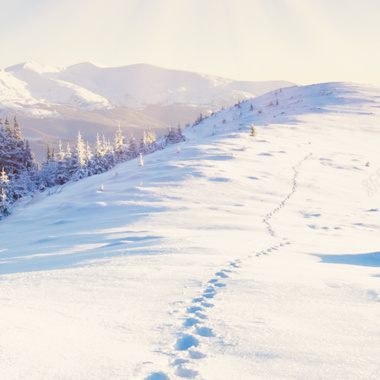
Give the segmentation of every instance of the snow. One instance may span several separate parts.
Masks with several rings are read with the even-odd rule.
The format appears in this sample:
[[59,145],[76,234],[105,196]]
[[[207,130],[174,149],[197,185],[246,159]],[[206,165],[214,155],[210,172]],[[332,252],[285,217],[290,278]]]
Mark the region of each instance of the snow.
[[2,108],[12,106],[16,108],[21,108],[18,103],[22,102],[27,105],[36,103],[36,101],[31,95],[27,88],[27,83],[14,77],[9,73],[0,70],[0,93],[2,94],[2,98],[0,101],[0,107]]
[[[2,329],[0,344],[2,378],[23,379],[243,379],[374,379],[379,378],[380,292],[379,230],[380,176],[378,182],[380,131],[380,88],[339,82],[278,90],[212,115],[197,125],[186,129],[187,141],[146,156],[142,167],[136,159],[117,166],[112,171],[21,200],[12,215],[0,222],[0,310]],[[257,130],[257,137],[249,136],[252,122]]]

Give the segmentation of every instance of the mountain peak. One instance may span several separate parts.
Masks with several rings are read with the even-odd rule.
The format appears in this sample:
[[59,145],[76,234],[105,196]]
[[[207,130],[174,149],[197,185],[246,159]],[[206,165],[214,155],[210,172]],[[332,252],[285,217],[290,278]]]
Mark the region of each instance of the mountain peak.
[[104,68],[104,66],[103,65],[88,61],[84,61],[73,65],[71,65],[65,68],[66,71],[80,71],[85,70],[83,71],[98,69]]
[[62,71],[59,68],[48,65],[33,61],[27,61],[22,63],[6,68],[6,71],[15,72],[23,70],[26,70],[33,71],[40,74],[47,73],[53,73]]

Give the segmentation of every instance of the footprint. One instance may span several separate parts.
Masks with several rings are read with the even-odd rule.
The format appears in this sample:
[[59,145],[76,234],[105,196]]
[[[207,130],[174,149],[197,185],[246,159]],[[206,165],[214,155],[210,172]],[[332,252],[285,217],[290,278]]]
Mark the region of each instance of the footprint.
[[196,312],[196,316],[201,319],[207,319],[207,316],[205,314],[198,312]]
[[187,318],[184,323],[183,326],[186,327],[191,327],[195,325],[200,322],[198,319],[194,318]]
[[187,308],[187,312],[190,313],[196,313],[198,311],[204,310],[202,309],[204,308],[197,306],[194,306]]
[[216,287],[224,287],[227,285],[224,283],[220,283],[218,282],[214,284]]
[[193,378],[197,376],[198,374],[198,372],[193,370],[182,367],[182,365],[178,366],[176,373],[177,376],[185,378]]
[[213,337],[215,336],[211,328],[205,327],[200,327],[196,326],[196,333],[199,335],[203,337]]
[[209,283],[214,283],[218,281],[218,279],[211,279],[211,280],[207,282]]
[[189,350],[189,355],[191,359],[201,359],[206,357],[206,355],[198,351]]
[[213,304],[205,302],[203,302],[200,304],[204,307],[205,307],[209,308],[215,306]]
[[153,373],[144,379],[145,380],[170,380],[170,379],[167,375],[162,372],[157,372]]
[[180,338],[177,341],[175,345],[175,349],[178,351],[185,351],[189,349],[191,347],[196,347],[199,345],[199,341],[191,335],[185,335]]
[[216,273],[215,274],[215,275],[220,277],[222,278],[226,278],[229,276],[227,275],[223,272],[218,272]]
[[188,361],[190,360],[182,359],[177,359],[170,365],[172,366],[176,366],[190,362]]

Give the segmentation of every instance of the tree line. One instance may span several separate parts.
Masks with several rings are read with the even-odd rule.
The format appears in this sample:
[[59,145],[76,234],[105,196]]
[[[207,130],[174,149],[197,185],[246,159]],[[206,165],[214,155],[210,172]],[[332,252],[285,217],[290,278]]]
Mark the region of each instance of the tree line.
[[10,213],[14,202],[18,199],[38,190],[42,191],[47,188],[65,184],[69,181],[76,181],[86,177],[106,172],[119,163],[127,161],[142,155],[146,155],[161,149],[170,144],[174,144],[185,140],[180,126],[176,129],[171,128],[167,134],[157,141],[155,131],[144,131],[138,143],[132,133],[128,140],[124,137],[120,124],[115,134],[113,143],[98,134],[94,148],[87,142],[85,143],[80,132],[75,143],[71,146],[69,142],[64,148],[60,140],[57,151],[48,145],[46,157],[41,164],[37,162],[27,140],[22,137],[21,129],[15,116],[12,127],[6,117],[4,124],[0,118],[0,219]]

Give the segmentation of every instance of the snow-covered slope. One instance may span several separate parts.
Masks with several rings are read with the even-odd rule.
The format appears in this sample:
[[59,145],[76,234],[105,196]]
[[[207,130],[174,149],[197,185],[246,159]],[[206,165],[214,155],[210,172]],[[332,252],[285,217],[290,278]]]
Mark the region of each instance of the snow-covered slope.
[[[51,75],[59,72],[61,70],[43,66],[39,64],[31,62],[14,66],[6,69],[5,73],[23,82],[28,90],[28,94],[33,96],[37,105],[41,103],[46,104],[61,104],[89,111],[100,108],[110,108],[111,106],[107,99],[84,88],[78,86],[72,83],[57,79],[51,79]],[[16,103],[22,104],[23,100],[22,98],[23,92]],[[0,92],[0,99],[3,100],[3,94]],[[7,87],[12,88],[13,81]]]
[[[379,378],[380,290],[380,263],[379,240],[380,216],[380,89],[349,84],[333,83],[304,87],[294,87],[271,93],[214,115],[185,131],[188,141],[144,157],[144,167],[133,159],[107,173],[70,184],[49,194],[43,193],[22,200],[11,216],[0,222],[0,313],[3,327],[0,342],[0,372],[5,379],[180,379],[375,379]],[[257,137],[250,136],[251,123],[256,125]]]

